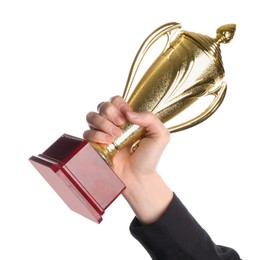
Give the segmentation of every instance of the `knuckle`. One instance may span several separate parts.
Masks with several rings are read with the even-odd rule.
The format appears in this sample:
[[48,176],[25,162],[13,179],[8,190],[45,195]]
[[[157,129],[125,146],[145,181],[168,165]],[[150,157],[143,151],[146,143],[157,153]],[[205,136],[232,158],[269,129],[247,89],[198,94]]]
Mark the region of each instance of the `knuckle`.
[[149,124],[153,122],[155,120],[155,116],[152,112],[144,111],[146,112],[141,112],[140,115],[142,116],[142,120],[143,120]]
[[163,139],[165,143],[169,143],[171,135],[170,134],[169,130],[164,126],[163,133]]
[[90,140],[90,135],[91,131],[89,130],[85,131],[83,134],[83,138],[87,140]]
[[98,132],[95,130],[88,130],[84,132],[83,137],[88,140],[91,141],[95,141],[98,137]]
[[117,95],[115,97],[114,95],[111,99],[110,97],[110,102],[113,103],[118,103],[118,102],[123,100],[121,96]]
[[110,101],[113,105],[119,109],[123,104],[126,104],[126,101],[120,96],[115,96],[111,98]]
[[86,119],[88,123],[92,122],[96,116],[96,113],[94,112],[90,112],[86,115]]
[[102,106],[104,103],[105,102],[102,102],[98,104],[97,107],[97,111],[99,111]]
[[100,103],[100,105],[98,107],[98,112],[100,113],[106,110],[107,110],[110,105],[110,102],[106,101],[108,102],[104,102]]

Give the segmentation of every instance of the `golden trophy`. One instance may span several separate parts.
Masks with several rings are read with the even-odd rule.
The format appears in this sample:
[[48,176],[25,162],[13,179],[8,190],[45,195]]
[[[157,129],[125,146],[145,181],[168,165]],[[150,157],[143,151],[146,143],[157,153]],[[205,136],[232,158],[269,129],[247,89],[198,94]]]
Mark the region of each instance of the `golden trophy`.
[[[197,125],[212,115],[218,108],[224,99],[227,86],[223,80],[225,73],[223,66],[220,48],[220,44],[230,42],[234,35],[236,26],[231,23],[218,28],[215,38],[192,32],[181,30],[180,23],[168,23],[156,29],[148,36],[139,49],[132,64],[124,91],[123,98],[127,101],[134,111],[140,112],[147,111],[154,113],[164,123],[169,122],[182,112],[188,109],[191,105],[205,97],[212,97],[209,105],[193,117],[181,123],[168,127],[170,132],[177,132]],[[131,145],[131,152],[134,152],[145,132],[142,127],[127,122],[122,129],[123,134],[111,144],[107,145],[89,142],[83,139],[64,134],[44,152],[36,156],[32,156],[29,160],[72,210],[100,224],[105,210],[117,197],[123,190],[125,186],[112,169],[114,155],[125,146]],[[135,77],[139,67],[149,49],[163,36],[167,40],[161,53],[150,66],[137,84],[133,87]]]

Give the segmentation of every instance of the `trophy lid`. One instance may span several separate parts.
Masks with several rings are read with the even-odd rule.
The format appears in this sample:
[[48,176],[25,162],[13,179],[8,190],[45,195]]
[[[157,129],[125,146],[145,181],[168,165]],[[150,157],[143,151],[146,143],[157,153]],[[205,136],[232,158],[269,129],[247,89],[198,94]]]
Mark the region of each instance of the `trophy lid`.
[[205,52],[211,54],[216,61],[221,65],[222,61],[220,49],[220,43],[221,43],[225,44],[230,42],[233,38],[235,33],[236,28],[236,24],[227,24],[220,27],[216,30],[216,38],[213,38],[207,35],[203,35],[198,33],[190,32],[185,31],[184,34],[186,36],[192,40]]

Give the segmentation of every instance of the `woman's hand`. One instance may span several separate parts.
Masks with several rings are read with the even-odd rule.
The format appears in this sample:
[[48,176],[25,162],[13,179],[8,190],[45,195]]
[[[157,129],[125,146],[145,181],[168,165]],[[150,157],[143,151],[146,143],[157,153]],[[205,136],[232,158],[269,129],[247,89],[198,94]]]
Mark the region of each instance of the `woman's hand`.
[[84,138],[92,142],[107,144],[111,143],[122,134],[121,126],[127,121],[145,128],[146,133],[140,142],[138,147],[131,155],[130,147],[126,147],[116,154],[113,160],[113,169],[115,172],[125,184],[126,188],[123,194],[133,209],[140,220],[145,223],[151,222],[157,219],[167,206],[172,197],[172,193],[158,174],[156,170],[157,165],[164,150],[169,141],[169,132],[155,115],[149,112],[137,113],[132,111],[129,105],[120,97],[116,96],[108,102],[102,102],[98,107],[98,113],[94,112],[88,112],[87,119],[90,129],[84,132]]

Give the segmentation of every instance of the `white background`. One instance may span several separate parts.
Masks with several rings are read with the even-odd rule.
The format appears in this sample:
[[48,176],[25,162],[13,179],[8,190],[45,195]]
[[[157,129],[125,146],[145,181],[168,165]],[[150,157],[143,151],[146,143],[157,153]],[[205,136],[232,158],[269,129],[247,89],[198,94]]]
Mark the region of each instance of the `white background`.
[[160,173],[198,221],[208,232],[215,242],[235,248],[243,259],[266,259],[269,254],[269,176],[269,110],[269,9],[263,0],[239,2],[233,1],[149,1],[70,1],[64,0],[26,1],[1,0],[0,5],[0,64],[1,176],[0,203],[1,207],[0,222],[0,259],[81,259],[150,259],[147,253],[129,233],[129,224],[134,215],[121,196],[105,212],[103,223],[98,225],[69,210],[66,206],[28,161],[29,157],[42,152],[64,132],[80,137],[87,127],[85,116],[90,110],[95,110],[98,103],[122,92],[133,57],[144,38],[160,25],[173,21],[180,22],[184,29],[214,36],[217,28],[225,23],[236,23],[238,28],[231,44],[221,46],[228,87],[227,97],[221,107],[210,119],[198,126],[174,135],[159,165]]

